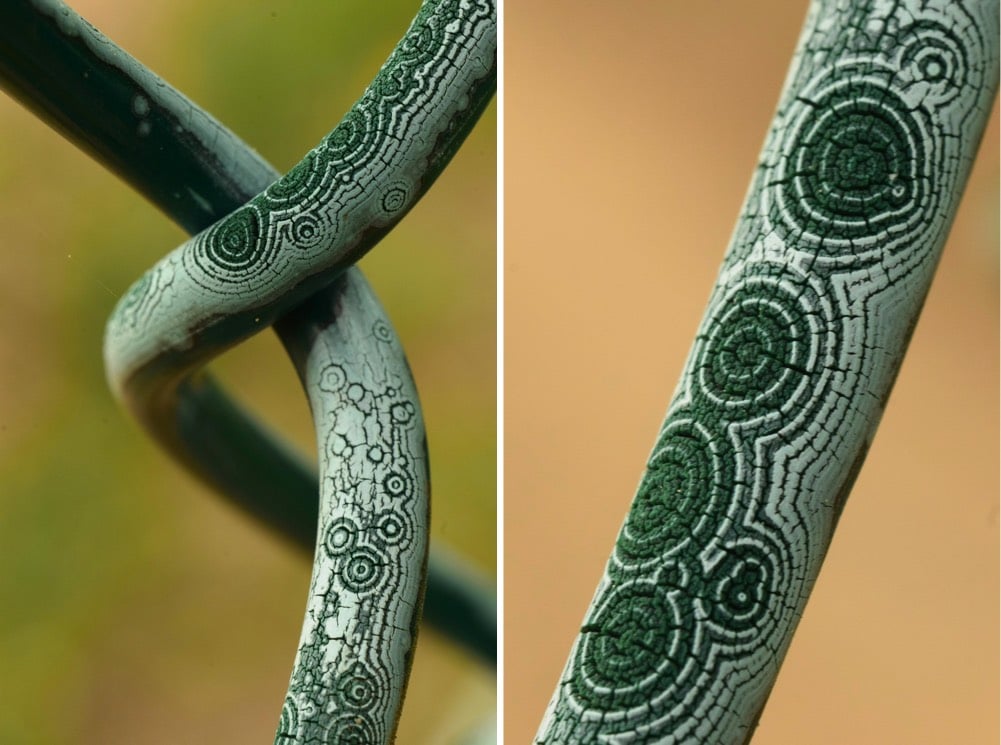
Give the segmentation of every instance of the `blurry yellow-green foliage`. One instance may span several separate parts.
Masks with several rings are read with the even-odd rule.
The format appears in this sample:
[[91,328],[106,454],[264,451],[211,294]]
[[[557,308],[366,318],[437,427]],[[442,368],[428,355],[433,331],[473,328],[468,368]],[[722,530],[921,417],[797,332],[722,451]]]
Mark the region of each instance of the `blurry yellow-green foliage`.
[[[0,276],[0,633],[0,743],[180,743],[269,742],[274,732],[298,637],[309,573],[309,562],[209,493],[161,454],[113,402],[105,386],[100,350],[104,323],[117,298],[144,270],[185,238],[165,217],[6,97],[0,99],[0,231],[4,269]],[[462,151],[421,204],[362,264],[404,342],[425,407],[433,474],[433,541],[447,543],[492,575],[495,568],[495,199],[496,123],[492,105]],[[279,169],[286,170],[332,127],[369,81],[409,23],[417,3],[308,0],[116,3],[109,0],[80,0],[73,5],[83,16],[239,134]],[[426,630],[421,636],[400,732],[401,742],[444,742],[479,725],[493,711],[493,675]],[[214,369],[252,406],[304,449],[314,449],[307,405],[290,365],[270,331],[224,358]]]

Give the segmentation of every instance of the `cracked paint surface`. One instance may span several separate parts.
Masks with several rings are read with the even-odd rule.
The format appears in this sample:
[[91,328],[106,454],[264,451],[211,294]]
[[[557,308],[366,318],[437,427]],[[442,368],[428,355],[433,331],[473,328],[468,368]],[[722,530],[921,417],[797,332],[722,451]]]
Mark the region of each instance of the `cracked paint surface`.
[[537,737],[537,743],[743,743],[749,739],[819,570],[841,508],[874,433],[929,285],[997,88],[998,5],[987,2],[813,2],[758,168],[688,361],[637,492]]
[[252,334],[354,262],[372,243],[366,236],[385,233],[410,209],[454,152],[492,91],[496,41],[496,12],[491,1],[426,0],[405,35],[363,95],[339,123],[298,165],[244,206],[187,241],[148,272],[123,296],[107,326],[105,357],[112,386],[123,396],[128,380],[174,355],[182,366],[204,356],[204,352]]
[[[184,387],[192,373],[218,353],[276,321],[309,395],[318,434],[321,486],[317,548],[304,627],[276,737],[276,743],[385,743],[393,740],[411,662],[427,564],[429,479],[423,421],[413,382],[398,339],[360,272],[351,265],[411,209],[451,158],[495,91],[497,9],[491,0],[425,0],[404,37],[366,91],[335,129],[294,168],[243,206],[186,242],[144,275],[119,302],[106,330],[105,359],[112,388],[150,429],[176,451],[170,429],[191,390]],[[135,100],[132,108],[144,109],[150,102]]]
[[[303,630],[275,743],[297,743],[388,742],[393,738],[412,657],[427,559],[430,487],[424,428],[417,393],[401,347],[368,285],[344,276],[337,289],[296,312],[296,329],[289,344],[310,400],[320,451],[320,512],[315,556]],[[341,353],[345,347],[355,351],[349,360]]]

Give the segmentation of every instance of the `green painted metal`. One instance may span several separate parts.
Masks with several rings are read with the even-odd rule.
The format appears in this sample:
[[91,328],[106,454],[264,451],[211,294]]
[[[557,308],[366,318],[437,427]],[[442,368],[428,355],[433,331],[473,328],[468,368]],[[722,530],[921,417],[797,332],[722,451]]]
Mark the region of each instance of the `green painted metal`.
[[750,739],[829,545],[836,522],[874,434],[930,283],[976,152],[998,84],[998,4],[982,0],[961,2],[817,0],[810,9],[773,125],[697,337],[629,512],[538,734],[537,743],[744,743]]
[[[399,221],[447,164],[493,95],[496,84],[496,11],[492,3],[426,2],[374,82],[337,128],[284,179],[220,124],[136,62],[60,2],[14,3],[5,13],[0,74],[6,88],[136,187],[186,229],[204,231],[158,265],[123,299],[109,324],[106,350],[112,386],[159,441],[188,466],[239,504],[306,548],[317,536],[317,481],[308,467],[233,402],[210,377],[195,372],[215,354],[275,322],[311,394],[321,447],[320,542],[316,550],[312,600],[277,740],[285,743],[324,739],[392,740],[412,653],[427,557],[429,480],[419,404],[398,340],[362,276],[351,264]],[[427,608],[429,620],[492,663],[495,651],[495,606],[491,591],[454,557],[433,558]],[[341,392],[318,369],[349,371],[353,383]],[[106,105],[93,106],[96,91]]]
[[[276,181],[281,175],[228,129],[61,3],[38,4],[30,0],[19,0],[6,5],[0,31],[0,86],[117,174],[187,231],[195,234],[244,204]],[[170,441],[180,459],[221,494],[310,554],[316,541],[318,476],[310,465],[228,397],[211,376],[202,375],[181,387],[175,425],[184,434]],[[423,619],[493,665],[496,652],[496,602],[489,582],[451,553],[432,549]],[[137,106],[145,129],[137,130]]]

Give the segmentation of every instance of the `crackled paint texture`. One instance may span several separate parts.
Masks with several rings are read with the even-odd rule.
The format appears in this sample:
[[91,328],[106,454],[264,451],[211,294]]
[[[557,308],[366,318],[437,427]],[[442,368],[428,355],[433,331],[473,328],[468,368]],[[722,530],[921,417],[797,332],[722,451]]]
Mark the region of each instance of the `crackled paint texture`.
[[[282,176],[233,133],[58,0],[25,0],[14,5],[5,39],[10,48],[3,57],[0,83],[141,193],[186,231],[197,233],[249,202]],[[176,358],[152,370],[153,388],[133,379],[126,384],[127,402],[164,448],[219,493],[281,535],[313,553],[318,503],[315,470],[261,427],[207,374],[179,381],[189,371],[177,368]],[[437,546],[430,558],[423,620],[489,663],[495,662],[496,624],[493,588],[457,564],[457,558]],[[470,90],[470,105],[460,111],[440,150],[441,162],[430,164],[422,186],[427,186],[462,140],[463,130],[476,120],[480,106],[492,97],[496,73],[493,69]],[[77,88],[82,75],[102,96],[103,106],[96,111],[83,100],[59,96],[60,90]],[[191,347],[198,365],[232,340],[224,333]],[[346,285],[368,293],[361,271],[352,266],[345,270]],[[23,58],[34,48],[45,50],[46,70]],[[382,234],[369,231],[356,251],[363,252],[379,240]],[[298,287],[281,300],[287,305],[306,296]],[[337,354],[350,361],[357,354],[350,345],[341,345]],[[263,328],[262,318],[255,314],[252,327],[236,328],[238,333]],[[356,310],[342,303],[341,316],[348,317]],[[479,68],[484,60],[469,56],[469,62]],[[45,78],[43,88],[24,84]],[[341,285],[318,291],[339,294]],[[491,45],[495,35],[487,33],[484,41]],[[275,327],[280,337],[291,328]]]
[[[296,325],[285,337],[310,399],[320,451],[321,485],[318,538],[304,626],[276,739],[278,745],[297,743],[378,743],[392,740],[412,655],[428,547],[429,478],[424,430],[416,392],[400,345],[367,285],[340,281],[342,292],[319,296],[282,323]],[[350,360],[340,352],[346,346],[356,351]],[[344,307],[353,309],[349,317],[341,311]]]
[[537,737],[537,743],[747,743],[753,731],[831,539],[837,518],[877,426],[958,204],[998,84],[998,5],[993,2],[840,2],[813,2],[752,185],[683,374],[635,497]]
[[128,380],[145,367],[154,368],[168,356],[177,355],[179,368],[207,355],[207,351],[250,335],[359,258],[367,233],[384,233],[407,212],[447,161],[479,111],[473,103],[482,96],[495,65],[496,23],[494,3],[488,1],[426,0],[413,23],[365,93],[330,134],[291,171],[243,207],[183,244],[135,283],[119,304],[108,325],[105,354],[111,384],[124,396]]
[[[426,0],[406,34],[364,94],[333,131],[293,169],[245,205],[191,239],[156,265],[123,296],[107,326],[105,357],[112,389],[155,434],[166,440],[193,389],[186,384],[193,372],[221,351],[275,322],[304,382],[316,422],[321,476],[320,517],[310,594],[300,644],[276,737],[276,743],[386,743],[393,739],[412,658],[427,562],[429,481],[423,423],[416,393],[399,341],[360,272],[350,266],[406,213],[449,161],[493,93],[496,61],[496,9],[490,1]],[[251,163],[251,176],[267,167]]]

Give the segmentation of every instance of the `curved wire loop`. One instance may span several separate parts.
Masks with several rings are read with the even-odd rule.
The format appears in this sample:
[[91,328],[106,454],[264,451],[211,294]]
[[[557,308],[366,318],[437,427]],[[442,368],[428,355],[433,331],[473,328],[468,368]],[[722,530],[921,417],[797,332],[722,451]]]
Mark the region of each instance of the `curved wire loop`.
[[[0,24],[0,85],[71,140],[115,172],[190,233],[198,232],[260,193],[280,175],[238,137],[118,47],[63,4],[14,0],[4,8],[4,23]],[[177,446],[188,452],[181,459],[217,491],[302,549],[313,552],[317,522],[317,476],[310,466],[226,397],[209,376],[201,376],[180,391],[177,427],[183,433]],[[494,592],[488,581],[443,547],[435,546],[431,553],[423,619],[491,664],[495,661],[496,618]],[[145,131],[137,137],[136,107],[142,108]],[[102,106],[94,106],[94,95],[100,95]]]
[[[40,0],[32,5],[17,2],[8,12],[42,30],[67,75],[80,76],[82,66],[97,69],[118,103],[144,109],[147,142],[169,143],[175,157],[161,180],[150,178],[149,162],[165,156],[123,134],[112,110],[97,113],[69,87],[36,88],[34,53],[15,37],[1,71],[6,86],[120,173],[190,231],[233,210],[158,264],[122,300],[108,325],[106,355],[112,387],[153,435],[193,471],[301,545],[309,546],[317,534],[316,480],[309,470],[198,370],[212,357],[294,310],[278,329],[308,388],[320,438],[322,478],[321,520],[307,620],[277,740],[294,743],[318,735],[384,743],[392,738],[408,670],[422,591],[427,539],[427,467],[419,405],[399,342],[361,274],[350,266],[406,213],[446,165],[493,95],[496,83],[496,12],[492,2],[465,3],[428,0],[370,87],[333,132],[283,179],[242,142],[98,33],[62,3]],[[480,655],[493,661],[496,624],[492,594],[446,558],[432,564],[429,615]],[[352,380],[344,389],[332,387],[334,369]],[[180,136],[149,137],[157,126]],[[120,146],[130,141],[139,154]]]

